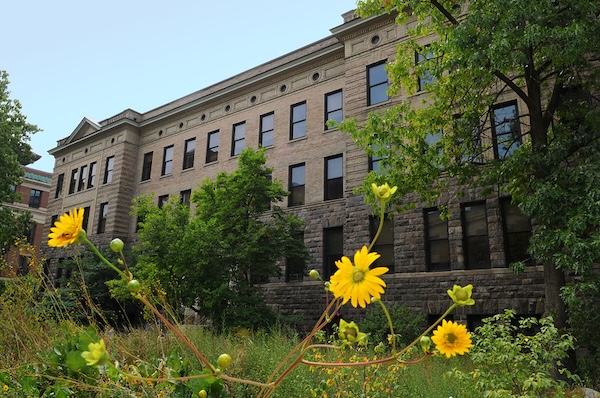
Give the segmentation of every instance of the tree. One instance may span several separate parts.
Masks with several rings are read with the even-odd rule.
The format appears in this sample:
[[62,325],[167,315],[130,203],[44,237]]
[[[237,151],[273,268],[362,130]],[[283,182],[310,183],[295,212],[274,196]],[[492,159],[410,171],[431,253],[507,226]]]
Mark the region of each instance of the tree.
[[161,208],[155,205],[150,197],[138,199],[134,212],[144,220],[140,223],[138,253],[138,265],[144,277],[157,283],[175,300],[174,304],[188,306],[209,317],[219,327],[268,327],[275,319],[275,315],[258,295],[256,285],[280,274],[279,261],[284,259],[305,262],[309,256],[301,240],[303,224],[297,216],[285,213],[271,203],[281,201],[287,194],[280,183],[271,179],[272,169],[265,167],[266,157],[263,150],[255,151],[249,148],[240,153],[238,169],[231,174],[219,173],[214,180],[205,180],[192,195],[195,212],[174,198]]
[[[564,301],[560,297],[561,288],[565,285],[565,271],[587,274],[593,264],[600,261],[600,175],[599,164],[600,157],[598,64],[600,49],[596,43],[600,30],[600,1],[564,0],[559,1],[497,0],[476,0],[468,2],[468,11],[452,0],[361,0],[358,13],[364,16],[383,12],[397,13],[397,23],[404,23],[411,17],[416,21],[409,29],[410,39],[399,44],[396,59],[387,66],[392,96],[404,89],[409,95],[417,92],[419,82],[429,94],[408,98],[400,104],[380,113],[371,113],[365,121],[350,120],[342,125],[368,153],[382,158],[383,173],[371,173],[365,181],[365,187],[375,181],[397,185],[404,196],[395,203],[400,207],[420,202],[444,208],[444,192],[453,186],[481,188],[483,194],[494,190],[511,195],[524,213],[539,223],[529,246],[531,254],[544,265],[546,314],[553,315],[558,326],[564,327],[567,320]],[[512,96],[518,99],[521,112],[497,121],[494,106]],[[418,44],[431,40],[428,46]]]
[[21,165],[32,163],[34,156],[30,146],[27,142],[32,134],[40,130],[35,126],[27,123],[26,118],[21,112],[21,105],[18,100],[10,100],[8,88],[8,74],[0,69],[0,176],[0,226],[0,253],[4,254],[14,243],[16,238],[23,235],[29,226],[30,218],[29,213],[17,213],[6,205],[21,200],[20,195],[13,189],[22,182],[23,171]]

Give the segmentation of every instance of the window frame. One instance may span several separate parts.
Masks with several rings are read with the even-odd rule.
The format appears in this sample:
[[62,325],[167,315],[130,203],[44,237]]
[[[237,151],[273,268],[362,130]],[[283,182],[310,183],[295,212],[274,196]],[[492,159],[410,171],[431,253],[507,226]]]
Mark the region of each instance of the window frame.
[[99,213],[98,223],[97,228],[97,234],[105,233],[106,232],[106,228],[107,220],[108,216],[109,202],[104,202],[100,204]]
[[75,193],[77,185],[79,168],[75,168],[71,170],[71,176],[69,186],[68,194],[72,194]]
[[[343,198],[344,194],[344,167],[343,154],[339,154],[331,156],[324,158],[324,200],[331,200]],[[341,162],[340,169],[341,175],[334,177],[330,177],[331,166],[330,162],[338,160],[338,158]],[[339,192],[336,191],[339,189]]]
[[64,173],[62,173],[57,176],[57,184],[54,198],[56,199],[62,196],[62,192],[64,188]]
[[79,173],[79,177],[77,187],[77,192],[81,192],[80,191],[85,189],[87,181],[88,173],[88,165],[81,165]]
[[38,189],[32,188],[30,191],[30,193],[28,207],[33,208],[40,208],[42,196],[42,191]]
[[[424,208],[423,211],[424,229],[425,251],[427,271],[431,272],[446,271],[451,270],[450,249],[449,231],[447,219],[442,220],[440,217],[440,210],[436,207],[431,208]],[[439,244],[443,245],[446,250],[447,256],[447,262],[432,262],[433,247],[435,245]],[[434,217],[442,223],[445,228],[445,236],[432,238],[432,225],[430,217]]]
[[[246,127],[246,122],[242,121],[233,125],[232,130],[232,139],[231,152],[231,156],[238,156],[242,152],[245,147]],[[241,138],[238,137],[238,133],[241,133]],[[237,146],[241,143],[241,147]],[[239,131],[238,129],[243,129]]]
[[[378,239],[372,247],[371,251],[380,254],[381,257],[374,261],[370,268],[381,266],[389,268],[389,273],[395,273],[395,245],[394,222],[393,218],[390,218],[388,214],[384,214],[384,224]],[[369,228],[370,240],[372,241],[376,234],[379,226],[380,218],[371,215],[369,218]],[[391,234],[391,242],[381,243],[380,239],[383,235],[385,231]],[[389,262],[386,256],[391,254],[391,259]]]
[[190,169],[194,167],[195,157],[196,141],[196,137],[194,137],[189,139],[185,140],[184,145],[184,149],[182,165],[182,170]]
[[[218,161],[219,149],[220,134],[220,130],[215,130],[207,133],[207,146],[206,159],[206,163],[213,163]],[[211,141],[216,141],[216,145],[214,142]],[[213,137],[217,137],[214,140]]]
[[172,175],[173,171],[174,148],[173,144],[170,145],[163,148],[163,159],[161,171],[161,176],[163,176]]
[[[305,188],[306,186],[306,163],[303,162],[289,166],[289,181],[288,185],[290,194],[288,197],[288,207],[292,207],[299,206],[306,204]],[[294,175],[294,171],[302,169],[302,184],[298,184],[293,187]],[[294,202],[295,195],[294,195],[297,191],[301,191],[302,201],[300,202]],[[299,192],[296,196],[300,195]]]
[[[324,126],[325,131],[330,129],[327,124],[328,120],[333,120],[339,122],[343,121],[343,88],[335,91],[325,94],[325,99],[324,103],[325,107],[324,114],[325,117]],[[339,101],[340,103],[339,108],[330,109],[330,99],[339,94],[340,98]],[[335,118],[329,117],[333,114],[336,114],[339,112],[340,116]]]
[[158,196],[157,202],[157,206],[160,210],[169,200],[169,194],[164,194],[166,195],[162,195]]
[[89,168],[87,185],[87,189],[89,189],[93,188],[96,184],[97,163],[96,161],[90,163]]
[[147,181],[151,179],[152,168],[153,158],[153,151],[149,151],[151,152],[144,153],[143,162],[142,166],[141,181]]
[[[389,96],[387,94],[387,90],[389,86],[389,79],[385,66],[388,61],[384,60],[373,64],[367,65],[367,106],[371,106],[383,103],[389,100]],[[386,77],[384,80],[378,81],[380,80],[372,81],[373,77],[371,71],[378,71],[376,70],[381,67],[382,67]],[[375,90],[379,91],[382,85],[385,85],[385,99],[377,100],[375,103],[374,94]]]
[[[463,234],[463,252],[464,264],[466,269],[491,269],[491,253],[489,229],[489,224],[487,218],[487,207],[485,201],[479,201],[461,204],[461,218]],[[483,208],[483,221],[485,224],[485,234],[470,234],[467,216],[467,208],[471,208],[474,207]],[[487,258],[482,264],[475,264],[472,260],[476,258],[473,254],[474,250],[470,250],[474,247],[476,247],[480,250],[484,247],[486,248]]]
[[[275,111],[260,115],[260,126],[259,141],[259,145],[266,148],[274,146],[274,128],[275,124],[274,115]],[[271,123],[272,125],[270,129],[265,129],[265,120],[268,118],[272,118]],[[271,141],[270,145],[265,145],[265,136],[269,136]]]
[[[294,140],[306,137],[307,133],[307,104],[306,100],[301,102],[297,103],[290,106],[290,116],[289,139]],[[301,113],[297,116],[297,109]]]
[[113,176],[114,172],[115,156],[113,155],[106,158],[105,165],[103,184],[107,184],[112,183]]
[[[495,159],[504,159],[512,155],[513,152],[519,148],[522,143],[522,139],[518,104],[516,100],[509,101],[493,105],[490,110],[490,117],[492,133],[494,156]],[[504,109],[510,107],[514,107],[514,119],[503,119],[502,122],[498,123],[496,117],[496,111],[500,109]],[[512,140],[508,150],[505,150],[501,156],[500,152],[500,146],[503,142],[498,140],[499,136],[511,136]],[[504,132],[498,135],[498,127],[500,126],[513,124],[516,128],[515,130],[511,130],[508,133]]]
[[[521,212],[517,205],[513,205],[511,197],[504,197],[500,199],[500,210],[502,219],[502,223],[504,243],[504,250],[506,265],[521,261],[527,265],[532,265],[536,262],[527,251],[532,233],[533,230],[531,220]],[[507,206],[509,206],[517,211],[520,217],[527,220],[527,229],[511,230],[510,225]],[[525,257],[519,260],[511,248],[512,246],[511,242],[526,242],[525,247]]]
[[191,197],[192,191],[191,189],[188,189],[180,191],[180,203],[189,207],[191,202]]
[[[337,268],[336,269],[335,261],[341,260],[342,256],[344,256],[344,233],[343,226],[327,227],[323,229],[323,261],[322,265],[323,271],[323,280],[329,280],[330,276],[334,274]],[[331,248],[333,238],[339,239],[335,244],[341,244],[341,247],[337,247]],[[330,236],[336,234],[337,236]]]
[[[415,51],[415,66],[418,66],[420,64],[428,62],[434,58],[434,54],[429,45],[427,45],[422,48],[423,51]],[[429,69],[424,70],[425,77],[422,77],[423,73],[417,77],[418,92],[426,91],[426,85],[430,84],[435,81],[435,77],[431,75]]]

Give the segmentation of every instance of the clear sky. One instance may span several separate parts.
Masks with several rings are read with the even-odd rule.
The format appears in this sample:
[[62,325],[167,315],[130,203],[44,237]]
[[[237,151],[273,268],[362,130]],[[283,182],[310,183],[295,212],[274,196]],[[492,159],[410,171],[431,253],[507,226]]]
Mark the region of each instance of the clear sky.
[[70,135],[84,117],[100,121],[129,108],[142,113],[331,35],[330,29],[343,24],[341,14],[356,7],[356,0],[315,0],[293,1],[269,0],[244,1],[194,0],[112,0],[92,1],[70,0],[15,0],[3,2],[1,7],[3,40],[0,46],[0,69],[8,71],[10,98],[19,100],[28,121],[44,130],[32,136],[30,143],[34,151],[43,157],[32,167],[51,172],[55,161],[46,151],[56,146],[56,141]]

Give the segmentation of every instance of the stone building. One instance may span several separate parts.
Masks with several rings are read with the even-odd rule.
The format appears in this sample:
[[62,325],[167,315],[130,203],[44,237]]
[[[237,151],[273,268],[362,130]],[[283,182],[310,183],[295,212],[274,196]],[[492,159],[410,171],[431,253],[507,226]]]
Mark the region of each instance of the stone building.
[[[129,109],[99,122],[84,118],[70,136],[60,140],[50,152],[55,158],[54,176],[49,203],[48,225],[64,212],[76,207],[85,208],[84,226],[91,240],[105,244],[116,236],[128,241],[135,238],[136,221],[130,214],[131,199],[152,192],[159,204],[171,195],[179,195],[184,202],[199,182],[221,171],[233,171],[237,164],[237,154],[245,147],[265,147],[269,166],[274,167],[273,178],[284,182],[292,194],[282,207],[301,216],[305,222],[305,243],[312,257],[308,267],[318,269],[326,278],[334,268],[334,261],[344,254],[350,256],[368,242],[372,234],[371,209],[353,191],[377,162],[356,146],[350,136],[326,125],[328,119],[339,120],[350,117],[365,119],[368,112],[382,110],[403,100],[403,95],[387,98],[388,81],[384,65],[394,57],[397,43],[407,39],[406,26],[398,26],[389,15],[358,19],[349,11],[343,15],[343,23],[331,29],[332,35],[235,76],[143,113]],[[520,257],[531,228],[506,199],[499,196],[483,198],[472,193],[452,208],[452,219],[441,221],[436,210],[419,208],[397,215],[386,222],[383,234],[374,250],[383,254],[380,263],[391,267],[391,272],[384,277],[388,286],[383,300],[411,307],[432,317],[443,313],[449,302],[445,291],[454,284],[474,284],[477,301],[475,306],[460,309],[454,316],[461,321],[477,322],[481,317],[512,308],[523,314],[542,313],[543,279],[541,268],[533,264],[518,276],[506,268],[507,260]],[[307,323],[316,319],[324,307],[323,287],[293,269],[285,269],[280,279],[263,286],[265,297],[282,315],[301,315]],[[57,264],[67,254],[57,249],[47,250],[51,273],[63,274]],[[518,112],[517,101],[501,105],[505,112]]]
[[31,254],[39,258],[36,260],[40,260],[40,251],[43,244],[45,245],[44,231],[47,218],[47,211],[50,188],[53,174],[25,166],[23,166],[24,173],[21,184],[15,187],[15,190],[21,194],[21,202],[13,203],[8,206],[18,211],[28,211],[32,214],[33,224],[29,231],[25,231],[25,237],[29,243],[33,246],[34,252],[32,253],[21,252],[16,248],[11,249],[2,257],[13,269],[3,270],[2,276],[6,276],[16,274],[23,274],[27,272]]

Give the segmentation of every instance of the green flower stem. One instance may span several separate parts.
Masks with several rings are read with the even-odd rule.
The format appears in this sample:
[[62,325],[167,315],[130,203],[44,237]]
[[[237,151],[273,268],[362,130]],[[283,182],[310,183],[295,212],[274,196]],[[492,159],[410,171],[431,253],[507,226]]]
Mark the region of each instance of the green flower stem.
[[388,323],[392,337],[392,346],[393,352],[395,355],[396,351],[396,342],[395,335],[393,327],[393,323],[392,321],[388,310],[384,303],[380,300],[377,300],[383,310],[388,322]]
[[240,379],[222,374],[217,375],[209,374],[192,375],[188,376],[172,377],[165,377],[161,378],[153,377],[147,377],[135,375],[125,372],[118,368],[112,364],[108,365],[124,376],[130,379],[140,380],[150,382],[170,382],[179,381],[184,382],[195,379],[199,379],[211,377],[216,377],[228,381],[258,386],[261,387],[273,387],[267,384],[258,382],[251,380]]
[[[271,394],[274,389],[300,362],[307,348],[308,343],[311,341],[315,334],[327,325],[330,320],[330,310],[333,313],[337,312],[341,307],[341,299],[333,299],[327,306],[311,331],[307,336],[286,355],[269,376],[266,382],[269,385],[273,385],[273,389],[266,392],[264,387],[258,393],[257,398],[265,397],[266,398]],[[297,351],[300,351],[300,355],[273,381],[277,374]]]
[[119,274],[124,280],[129,280],[130,278],[123,271],[118,268],[104,257],[98,250],[92,242],[87,239],[87,236],[84,240],[92,250],[98,258]]
[[208,367],[211,371],[213,376],[216,376],[215,368],[209,362],[202,354],[182,333],[179,329],[178,329],[169,321],[141,294],[134,295],[137,298],[157,316],[191,351],[195,354],[198,359]]
[[385,213],[385,204],[381,204],[381,209],[379,217],[379,224],[378,229],[373,239],[368,248],[369,253],[371,251],[379,236],[383,228]]
[[331,363],[323,362],[317,362],[305,360],[303,359],[300,363],[311,366],[328,367],[362,367],[366,366],[382,364],[392,362],[396,362],[400,364],[407,365],[415,365],[420,363],[433,354],[429,353],[416,360],[409,361],[403,360],[398,360],[396,356],[361,362],[335,362]]
[[403,353],[409,348],[415,345],[420,341],[421,337],[422,337],[430,333],[438,324],[458,306],[458,304],[454,303],[446,310],[447,311],[443,314],[430,326],[420,335],[404,349],[397,355],[399,355]]

